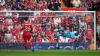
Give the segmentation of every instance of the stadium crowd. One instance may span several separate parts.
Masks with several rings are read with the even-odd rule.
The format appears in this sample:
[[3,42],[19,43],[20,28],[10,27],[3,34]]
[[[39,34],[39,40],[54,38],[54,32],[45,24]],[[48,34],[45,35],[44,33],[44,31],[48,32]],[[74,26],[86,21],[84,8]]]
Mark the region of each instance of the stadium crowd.
[[59,1],[60,0],[0,0],[0,10],[6,11],[9,10],[26,10],[30,11],[28,10],[37,11],[43,11],[54,10],[58,11],[60,9],[60,5],[61,5]]
[[[68,14],[65,15],[65,16],[59,13],[53,13],[55,12],[49,13],[50,12],[46,13],[42,12],[44,13],[39,13],[34,16],[33,14],[29,16],[29,21],[32,23],[33,27],[33,34],[32,32],[33,41],[38,42],[56,43],[57,42],[70,42],[68,43],[73,42],[91,42],[94,34],[93,33],[94,25],[93,20],[94,18],[92,14],[91,13],[85,14],[84,13],[80,14],[77,15],[77,12],[75,16],[75,14],[72,14],[68,16]],[[25,16],[24,17],[8,16],[3,16],[5,17],[0,17],[0,36],[1,36],[0,38],[2,42],[23,42],[23,38],[22,37],[23,31],[21,30],[23,22],[24,22]],[[64,29],[64,31],[66,31],[70,33],[70,32],[77,31],[76,35],[75,33],[76,37],[74,38],[70,37],[66,37],[63,35],[63,31],[59,29]],[[19,12],[18,14],[20,14]],[[59,35],[61,36],[58,36]]]
[[[61,4],[60,0],[0,0],[0,10],[6,11],[9,10],[26,10],[39,11],[47,11],[51,10],[56,11],[61,10]],[[83,10],[88,11],[99,11],[100,9],[100,5],[99,7],[100,3],[100,0],[62,0],[63,2],[66,6],[66,7],[70,8],[68,7],[73,8],[83,8]]]
[[100,9],[100,5],[99,7],[100,3],[100,0],[63,0],[63,2],[67,7],[74,8],[72,7],[78,8],[82,8],[86,11],[99,11]]
[[[61,10],[61,5],[60,0],[0,0],[0,10],[3,11],[7,11],[18,10],[22,10],[20,11],[24,10],[27,11],[25,10],[30,11],[47,11],[51,10],[53,11],[57,11]],[[100,12],[100,5],[99,7],[100,3],[100,0],[63,0],[63,1],[67,7],[74,8],[74,7],[78,8],[82,8],[86,11],[97,11],[97,31],[98,35],[97,33],[98,37],[96,38],[99,38],[99,28],[100,30],[99,25],[99,20],[100,14],[99,16]],[[2,39],[1,41],[5,41],[4,36],[7,36],[8,35],[4,32],[6,31],[8,32],[6,33],[10,33],[14,31],[12,29],[14,28],[18,28],[18,31],[19,33],[16,34],[19,35],[21,35],[22,31],[20,34],[20,29],[19,28],[21,28],[22,22],[25,20],[21,18],[23,17],[16,17],[18,18],[12,17],[5,17],[4,20],[3,25],[5,26],[4,29],[4,30],[0,30],[0,34],[1,32],[0,36],[2,36],[3,36],[3,37],[4,38],[0,37],[0,39]],[[74,25],[78,27],[83,27],[79,25],[81,24],[84,25],[84,22],[79,23],[81,22],[76,19],[82,18],[86,18],[88,15],[86,17],[82,16],[81,16],[77,18],[72,21],[72,20],[73,17],[67,17],[67,16],[63,18],[68,18],[67,20],[69,20],[68,24],[71,25],[71,21],[73,22],[75,21],[79,21],[74,23],[76,24],[80,24],[77,26],[78,25]],[[44,21],[40,23],[41,22],[37,22],[41,24],[35,27],[40,28],[42,27],[43,30],[46,26],[42,26],[40,25],[45,23],[46,25],[49,20],[49,23],[53,20],[52,17],[49,19],[48,18],[44,19],[41,17],[38,19],[34,19],[37,21],[35,22],[40,21],[40,19],[43,19]],[[71,26],[66,27],[64,26],[63,26],[65,29],[70,28],[70,30],[71,32],[74,27],[73,26],[71,30]],[[86,26],[84,30],[82,28],[79,28],[84,32],[85,32],[87,31],[83,31],[88,28],[86,27],[88,26]],[[68,42],[71,42],[76,41],[72,39]],[[53,24],[51,24],[51,26],[55,26],[57,23]],[[56,20],[58,21],[62,22],[61,21],[64,19],[58,19],[60,20]],[[85,25],[88,25],[88,19],[85,24]],[[47,27],[51,28],[47,30],[49,30],[52,28],[49,26]],[[3,17],[0,17],[0,21],[2,18]],[[18,21],[17,24],[16,26],[16,21]],[[90,18],[91,20],[91,15],[90,17],[87,18]],[[8,30],[12,30],[12,31],[7,31]],[[18,15],[22,15],[21,13]],[[2,27],[0,27],[0,29],[2,29]],[[12,35],[16,35],[15,33]],[[42,31],[41,29],[38,30]],[[58,17],[61,18],[63,17]],[[39,33],[34,33],[37,34]],[[41,35],[40,32],[39,34]],[[84,35],[83,33],[81,34]],[[56,42],[55,39],[54,41]],[[70,20],[69,18],[70,18],[71,18]],[[55,19],[54,21],[56,21]],[[83,19],[82,21],[84,21]],[[0,26],[2,26],[1,24]],[[54,33],[56,33],[55,31]],[[20,36],[16,36],[18,37]],[[38,37],[40,37],[39,35]],[[46,37],[48,36],[44,36]],[[47,38],[43,38],[45,39]],[[11,23],[12,22],[14,23]],[[8,27],[9,26],[11,27]],[[6,29],[7,28],[9,29]],[[46,33],[46,30],[45,31]],[[50,35],[50,32],[49,33]],[[9,40],[8,41],[9,43]],[[86,43],[86,40],[85,41]]]

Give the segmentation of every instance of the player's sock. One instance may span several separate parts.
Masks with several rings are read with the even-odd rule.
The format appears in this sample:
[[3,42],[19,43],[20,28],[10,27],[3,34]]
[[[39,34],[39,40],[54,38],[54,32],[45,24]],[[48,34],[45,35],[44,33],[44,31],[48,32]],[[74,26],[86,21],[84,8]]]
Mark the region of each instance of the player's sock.
[[28,43],[30,44],[30,47],[32,47],[32,43]]
[[33,53],[34,51],[34,49],[32,45],[32,41],[30,44],[30,46]]
[[26,45],[25,48],[26,52],[28,49],[28,47]]
[[24,43],[25,50],[27,51],[28,47],[26,43]]
[[32,52],[34,52],[34,48],[32,46],[31,48]]

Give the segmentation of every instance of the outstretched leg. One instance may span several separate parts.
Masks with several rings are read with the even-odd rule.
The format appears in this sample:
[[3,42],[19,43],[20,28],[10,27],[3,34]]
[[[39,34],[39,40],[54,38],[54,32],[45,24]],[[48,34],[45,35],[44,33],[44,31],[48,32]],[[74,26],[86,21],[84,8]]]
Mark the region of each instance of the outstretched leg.
[[31,35],[28,39],[29,43],[30,46],[32,51],[34,52],[34,50],[32,40]]

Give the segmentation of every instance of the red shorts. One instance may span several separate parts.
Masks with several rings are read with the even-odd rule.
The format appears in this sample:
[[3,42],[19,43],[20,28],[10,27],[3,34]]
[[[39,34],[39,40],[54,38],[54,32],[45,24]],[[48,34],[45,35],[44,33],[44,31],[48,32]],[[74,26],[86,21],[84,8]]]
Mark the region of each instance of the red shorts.
[[23,38],[25,42],[30,41],[31,35],[31,33],[27,31],[28,32],[23,32]]

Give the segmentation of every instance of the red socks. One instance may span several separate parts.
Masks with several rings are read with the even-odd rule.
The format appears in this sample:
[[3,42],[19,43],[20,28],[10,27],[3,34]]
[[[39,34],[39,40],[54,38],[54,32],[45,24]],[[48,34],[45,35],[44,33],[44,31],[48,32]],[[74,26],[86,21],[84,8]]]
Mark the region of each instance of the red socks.
[[32,47],[32,42],[28,43],[30,44],[30,47]]
[[[27,43],[24,43],[24,46],[27,51],[28,47]],[[29,43],[29,44],[32,49],[32,42]]]
[[28,48],[27,43],[24,43],[24,46],[27,51]]

